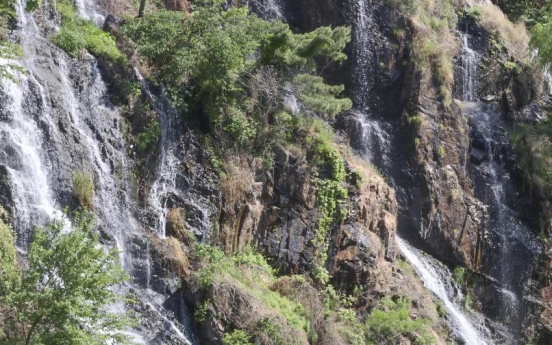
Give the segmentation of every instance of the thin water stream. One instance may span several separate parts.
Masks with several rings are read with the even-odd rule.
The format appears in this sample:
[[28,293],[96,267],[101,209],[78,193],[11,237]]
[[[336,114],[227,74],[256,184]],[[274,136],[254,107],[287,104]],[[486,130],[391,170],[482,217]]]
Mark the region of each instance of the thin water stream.
[[[189,332],[163,304],[168,297],[141,285],[138,278],[143,272],[151,272],[150,246],[133,214],[135,208],[130,181],[132,162],[127,155],[127,147],[122,131],[123,120],[115,107],[109,102],[107,89],[103,82],[96,60],[88,54],[80,61],[73,60],[49,41],[43,26],[55,25],[47,16],[49,8],[43,8],[42,13],[30,14],[24,12],[25,2],[20,0],[17,7],[19,16],[15,33],[26,55],[20,63],[26,72],[16,74],[17,83],[3,80],[0,90],[0,166],[6,173],[6,181],[12,194],[12,215],[19,253],[25,253],[31,239],[32,226],[41,226],[55,217],[62,217],[61,208],[71,200],[71,179],[74,172],[81,171],[93,177],[95,187],[93,205],[96,221],[108,246],[116,246],[120,254],[121,265],[133,276],[134,280],[119,288],[121,293],[133,292],[145,307],[142,311],[154,316],[140,322],[153,322],[155,318],[166,327],[149,329],[143,326],[125,331],[139,344],[167,344],[163,339],[170,339],[171,344],[192,344],[187,336]],[[94,1],[77,1],[80,14],[99,23],[103,21],[103,16]],[[109,307],[115,311],[123,313],[130,309],[123,302]],[[137,253],[136,246],[145,241],[144,247],[148,252],[144,258]]]
[[461,305],[463,297],[453,280],[451,272],[439,262],[407,244],[403,239],[397,237],[397,242],[401,251],[408,261],[413,267],[421,279],[425,287],[435,294],[442,302],[446,310],[454,338],[463,340],[465,344],[476,345],[487,345],[492,344],[487,331],[484,327],[476,325],[483,325],[484,321],[481,316],[475,314],[471,314]]

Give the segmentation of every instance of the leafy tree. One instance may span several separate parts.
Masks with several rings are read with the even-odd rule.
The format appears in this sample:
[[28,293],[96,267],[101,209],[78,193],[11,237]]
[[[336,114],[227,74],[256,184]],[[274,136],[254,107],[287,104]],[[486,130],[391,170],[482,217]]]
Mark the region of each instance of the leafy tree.
[[526,21],[532,21],[537,13],[537,0],[495,0],[496,5],[498,5],[508,16],[511,21],[515,23],[521,20]]
[[552,62],[552,3],[548,1],[543,7],[539,13],[538,23],[534,26],[531,32],[531,41],[532,45],[538,49],[540,60],[545,64]]
[[216,122],[220,119],[220,110],[229,93],[237,91],[239,77],[254,67],[253,55],[258,47],[266,23],[254,15],[249,15],[246,8],[231,7],[228,11],[224,9],[224,0],[201,0],[195,2],[193,15],[189,17],[184,12],[160,11],[147,14],[143,18],[130,21],[123,27],[123,31],[137,43],[139,51],[155,68],[155,76],[167,85],[167,91],[176,103],[182,107],[184,102],[184,83],[196,86],[191,92],[194,96],[208,106],[211,119]]
[[[92,235],[92,216],[86,212],[76,216],[71,230],[65,229],[63,221],[55,221],[43,228],[35,228],[34,237],[28,252],[28,267],[8,276],[3,275],[0,287],[0,304],[2,311],[0,326],[5,331],[0,336],[0,345],[24,344],[43,345],[56,345],[105,344],[109,339],[113,339],[113,344],[126,342],[126,337],[116,331],[129,324],[129,320],[126,316],[109,312],[105,306],[116,302],[120,297],[112,288],[126,279],[125,273],[116,263],[116,251],[107,252],[98,244],[98,235]],[[14,258],[13,246],[8,237],[8,242],[3,241],[0,247],[0,256],[3,266],[10,266]],[[0,231],[6,232],[6,225],[0,225]]]
[[[215,126],[221,124],[225,128],[237,128],[231,123],[254,125],[247,118],[247,109],[235,110],[235,104],[245,104],[243,97],[246,91],[247,79],[255,75],[260,66],[270,65],[275,67],[284,75],[295,74],[300,71],[311,73],[315,72],[319,62],[343,61],[347,57],[342,51],[350,39],[350,28],[340,27],[333,29],[329,27],[321,27],[310,33],[304,34],[293,34],[286,23],[276,22],[267,23],[248,11],[245,7],[232,7],[225,10],[225,0],[199,0],[194,3],[191,16],[181,12],[161,11],[146,14],[143,18],[127,21],[122,31],[135,42],[141,55],[147,58],[149,64],[154,67],[154,77],[165,84],[167,91],[175,103],[183,108],[185,97],[189,94],[201,103]],[[334,97],[337,92],[335,88],[328,93]],[[317,85],[323,82],[321,78],[316,80]],[[238,115],[234,120],[231,114]]]

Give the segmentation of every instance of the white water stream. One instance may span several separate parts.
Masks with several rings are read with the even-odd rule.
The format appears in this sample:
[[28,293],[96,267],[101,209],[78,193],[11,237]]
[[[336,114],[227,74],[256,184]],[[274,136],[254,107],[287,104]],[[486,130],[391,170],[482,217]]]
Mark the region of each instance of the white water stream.
[[433,293],[442,301],[447,313],[449,322],[451,326],[454,336],[464,341],[466,345],[489,345],[493,343],[483,334],[487,332],[483,326],[483,322],[482,318],[475,315],[469,315],[460,303],[463,296],[458,292],[458,289],[454,284],[450,271],[431,258],[409,245],[398,236],[396,240],[401,251],[408,261],[414,268],[421,279],[425,287]]
[[[24,13],[25,3],[21,0],[17,4],[18,22],[16,32],[26,56],[20,63],[27,73],[15,73],[17,83],[3,79],[0,88],[0,166],[5,168],[12,197],[12,215],[19,253],[25,253],[30,241],[32,227],[43,225],[55,217],[63,217],[58,199],[70,186],[72,172],[81,170],[93,175],[95,187],[93,206],[98,225],[113,241],[119,251],[121,264],[131,274],[141,271],[142,259],[133,255],[130,242],[143,236],[141,228],[133,215],[133,204],[129,182],[132,167],[127,156],[124,137],[121,130],[123,120],[108,100],[106,87],[101,77],[97,63],[92,56],[86,55],[76,70],[73,60],[51,44],[35,19],[44,14],[39,11],[35,14]],[[166,296],[144,289],[132,282],[119,288],[123,294],[131,290],[167,325],[162,329],[125,330],[136,343],[149,344],[159,331],[173,339],[172,344],[191,344],[180,324],[176,323],[172,314],[163,308]],[[94,1],[83,0],[75,2],[82,17],[92,19],[98,24],[103,21],[103,17]],[[151,280],[151,260],[148,242],[144,272],[149,272],[147,280]],[[128,310],[122,302],[111,306],[112,311],[124,313]],[[54,25],[46,18],[42,18],[42,24]]]

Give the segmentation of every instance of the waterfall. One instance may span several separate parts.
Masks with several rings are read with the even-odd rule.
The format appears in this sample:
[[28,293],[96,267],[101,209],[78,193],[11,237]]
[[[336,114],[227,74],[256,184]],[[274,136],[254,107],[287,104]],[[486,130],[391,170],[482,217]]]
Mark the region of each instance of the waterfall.
[[353,73],[355,85],[353,92],[353,99],[356,107],[365,112],[369,112],[369,102],[374,81],[373,78],[373,65],[375,60],[374,37],[373,33],[375,28],[371,17],[368,11],[368,2],[365,0],[356,0],[354,7],[354,19],[352,31],[353,51],[353,58],[354,73]]
[[[476,176],[476,196],[488,206],[488,213],[485,223],[485,235],[488,239],[485,244],[482,268],[484,272],[496,280],[498,285],[494,291],[497,308],[494,319],[508,326],[514,337],[520,336],[524,314],[523,296],[524,284],[530,277],[531,264],[538,250],[537,240],[534,234],[520,219],[512,203],[515,198],[515,192],[510,175],[504,164],[503,149],[509,146],[507,127],[503,120],[499,110],[493,104],[481,103],[469,103],[464,106],[464,112],[468,118],[473,129],[480,140],[473,145],[472,154],[476,152],[478,156],[483,158],[479,165],[474,168]],[[513,339],[507,344],[518,344],[517,340]]]
[[462,61],[462,80],[461,78],[462,86],[462,100],[465,101],[472,102],[476,100],[477,84],[477,73],[478,59],[476,53],[469,47],[468,34],[466,33],[461,35],[462,39],[462,51],[461,55]]
[[135,68],[135,73],[143,91],[151,101],[156,112],[159,116],[161,131],[156,175],[149,192],[147,201],[155,218],[154,228],[157,235],[162,238],[166,238],[167,215],[175,199],[185,201],[187,207],[197,216],[199,224],[187,224],[187,227],[197,234],[208,235],[211,228],[211,223],[210,219],[212,211],[208,205],[209,201],[202,195],[190,195],[181,181],[179,185],[179,179],[185,179],[180,175],[182,165],[186,159],[183,155],[187,149],[185,144],[182,140],[182,132],[187,130],[181,124],[178,112],[167,97],[155,95],[146,81]]
[[482,325],[483,321],[481,317],[477,315],[469,315],[461,306],[461,301],[463,297],[453,281],[451,272],[436,260],[431,258],[407,244],[405,241],[397,236],[396,240],[401,251],[406,258],[414,268],[425,286],[442,301],[447,313],[454,337],[463,340],[466,345],[485,345],[492,344],[487,335],[488,331],[482,326],[476,328],[475,324]]
[[[132,161],[127,155],[127,147],[123,133],[123,119],[109,100],[96,60],[88,54],[80,61],[72,59],[49,41],[40,25],[53,25],[45,22],[39,23],[35,19],[40,15],[24,13],[25,3],[20,0],[17,5],[18,23],[15,31],[26,56],[20,63],[27,73],[16,73],[17,84],[4,79],[0,88],[0,169],[8,174],[2,178],[9,186],[12,196],[11,212],[19,251],[24,255],[29,244],[32,226],[41,226],[55,217],[60,217],[62,207],[71,203],[72,173],[83,170],[93,176],[95,186],[93,208],[102,237],[102,242],[119,250],[121,265],[131,274],[132,280],[118,288],[122,294],[132,291],[138,298],[140,307],[130,307],[121,302],[109,308],[124,314],[131,308],[138,308],[142,323],[134,329],[127,329],[126,333],[139,344],[190,344],[190,329],[170,310],[166,309],[167,287],[158,288],[159,293],[150,288],[152,266],[149,240],[144,236],[140,222],[133,216],[137,207],[133,201],[131,179]],[[104,20],[95,2],[81,1],[76,4],[82,15],[98,22]],[[178,304],[168,308],[180,308]],[[156,322],[164,327],[156,327]]]
[[353,49],[353,70],[354,86],[352,90],[352,96],[354,103],[354,107],[350,113],[356,121],[361,140],[360,149],[365,159],[385,170],[389,165],[389,152],[391,143],[388,126],[384,121],[376,118],[370,108],[371,104],[372,91],[374,83],[374,64],[376,59],[375,50],[375,38],[373,34],[376,28],[369,7],[369,3],[364,0],[356,0],[354,7],[354,17],[352,33]]
[[8,80],[3,80],[0,96],[0,104],[8,104],[2,111],[2,122],[0,122],[0,163],[7,168],[8,178],[12,185],[14,208],[13,213],[14,225],[17,235],[17,244],[19,251],[25,252],[29,244],[31,230],[33,226],[43,224],[60,210],[56,208],[49,186],[48,167],[41,153],[41,148],[45,145],[42,135],[30,113],[24,107],[24,98],[28,97],[31,85],[31,79],[20,74],[18,76],[19,86]]

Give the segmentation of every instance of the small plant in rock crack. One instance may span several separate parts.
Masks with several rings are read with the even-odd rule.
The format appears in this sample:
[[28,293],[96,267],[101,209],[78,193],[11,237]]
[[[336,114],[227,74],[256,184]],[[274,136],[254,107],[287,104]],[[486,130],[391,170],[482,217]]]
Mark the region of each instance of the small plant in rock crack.
[[82,207],[90,209],[92,207],[94,192],[94,187],[93,176],[89,173],[80,171],[73,173],[73,189],[73,196],[77,199],[79,203]]

